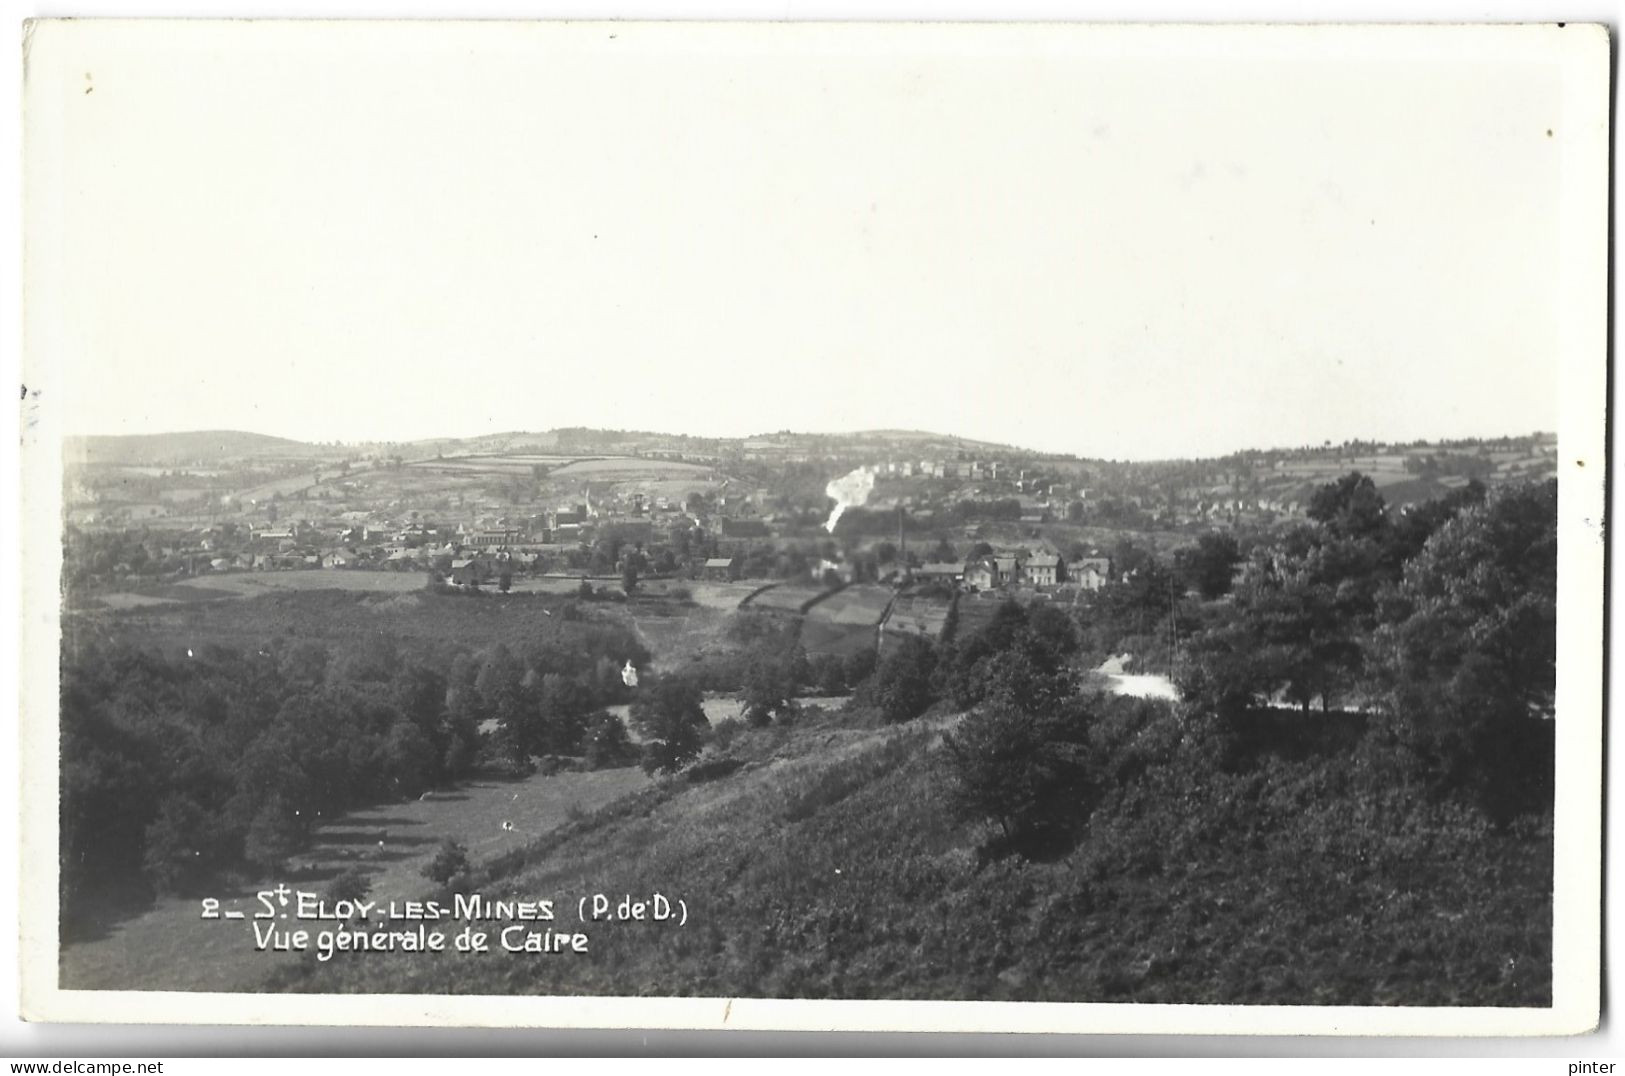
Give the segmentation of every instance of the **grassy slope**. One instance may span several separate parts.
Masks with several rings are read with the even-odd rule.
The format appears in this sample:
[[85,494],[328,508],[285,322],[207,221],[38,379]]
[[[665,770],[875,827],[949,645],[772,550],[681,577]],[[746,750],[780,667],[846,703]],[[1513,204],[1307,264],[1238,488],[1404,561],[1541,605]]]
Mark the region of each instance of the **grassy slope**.
[[274,988],[326,991],[987,999],[1077,1001],[1543,1005],[1550,1003],[1550,824],[1499,836],[1467,812],[1404,798],[1351,794],[1360,769],[1346,741],[1290,757],[1254,756],[1228,773],[1215,765],[1212,745],[1155,704],[1127,704],[1099,724],[1096,737],[1109,756],[1103,799],[1077,849],[1052,863],[981,859],[986,827],[954,821],[945,803],[940,736],[951,717],[878,730],[857,717],[825,715],[736,737],[728,751],[744,768],[705,784],[670,779],[578,822],[503,863],[481,887],[486,894],[553,897],[563,908],[586,894],[660,893],[689,902],[688,926],[598,925],[589,956],[359,956],[280,977]]

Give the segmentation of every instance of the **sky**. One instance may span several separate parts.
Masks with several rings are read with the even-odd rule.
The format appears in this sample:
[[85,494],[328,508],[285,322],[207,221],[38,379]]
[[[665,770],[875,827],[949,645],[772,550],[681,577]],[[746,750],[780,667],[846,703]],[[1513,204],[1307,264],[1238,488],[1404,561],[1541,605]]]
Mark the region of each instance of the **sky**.
[[1576,135],[1564,90],[1575,66],[1557,28],[1213,30],[1037,26],[355,25],[78,23],[37,28],[27,65],[27,375],[50,387],[69,434],[238,429],[318,441],[404,440],[581,425],[729,436],[780,430],[918,429],[1114,460],[1216,455],[1247,447],[1514,434],[1558,428],[1565,272],[1564,159]]

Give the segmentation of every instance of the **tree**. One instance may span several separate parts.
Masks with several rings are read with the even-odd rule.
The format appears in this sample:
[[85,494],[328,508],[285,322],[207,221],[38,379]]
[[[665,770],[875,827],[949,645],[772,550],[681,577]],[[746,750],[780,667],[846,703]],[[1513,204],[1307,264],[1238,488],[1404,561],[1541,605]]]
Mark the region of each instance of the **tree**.
[[1085,815],[1093,793],[1086,715],[1054,707],[1037,713],[1007,701],[995,701],[973,712],[944,737],[949,802],[959,817],[989,819],[998,825],[1006,846],[1029,855],[1052,851],[1064,844],[1080,818]]
[[1358,472],[1351,472],[1334,482],[1322,487],[1312,496],[1306,513],[1310,518],[1321,523],[1337,536],[1358,539],[1373,539],[1381,537],[1388,527],[1385,502],[1371,478]]
[[645,688],[630,706],[631,723],[650,741],[645,752],[644,767],[648,772],[673,772],[698,755],[703,742],[701,732],[709,726],[699,688],[691,681],[679,677],[664,677]]
[[1306,710],[1318,698],[1323,710],[1329,709],[1333,698],[1353,685],[1364,661],[1360,643],[1363,615],[1370,609],[1371,565],[1350,556],[1353,551],[1338,543],[1326,544],[1304,535],[1310,544],[1300,549],[1279,549],[1252,562],[1236,600],[1242,614],[1244,667],[1260,688]]
[[620,767],[636,760],[638,753],[636,746],[631,743],[625,724],[620,718],[606,711],[599,711],[587,717],[585,731],[583,735],[583,754],[588,765],[594,770]]
[[1212,601],[1230,592],[1235,566],[1242,560],[1239,547],[1233,535],[1227,532],[1203,534],[1195,546],[1180,550],[1177,559],[1179,570],[1187,585],[1197,590],[1204,599]]
[[1245,619],[1245,613],[1239,606],[1211,606],[1203,629],[1189,636],[1174,677],[1181,697],[1225,718],[1234,718],[1266,704],[1280,685],[1280,678]]
[[159,893],[186,893],[208,876],[207,872],[216,866],[214,845],[218,838],[218,828],[211,816],[189,797],[171,791],[160,803],[157,816],[146,828],[144,835],[143,869],[149,880]]
[[916,636],[905,636],[893,651],[882,659],[871,682],[871,700],[886,722],[895,723],[909,720],[922,714],[934,701],[933,678],[936,668],[936,656],[930,643]]
[[792,668],[792,659],[789,654],[759,651],[750,658],[741,695],[744,719],[750,724],[758,727],[767,725],[790,709],[797,685]]
[[264,803],[255,815],[244,838],[244,856],[249,862],[266,869],[280,867],[283,862],[303,845],[307,834],[297,815],[282,796],[278,795]]
[[1557,487],[1555,481],[1500,490],[1484,504],[1466,509],[1439,528],[1406,566],[1402,582],[1383,596],[1384,621],[1373,642],[1373,683],[1399,733],[1424,770],[1440,787],[1468,795],[1500,822],[1525,809],[1550,803],[1556,667]]
[[510,592],[513,580],[511,568],[504,566],[499,575],[498,585],[500,592],[505,594]]
[[533,726],[529,744],[536,752],[565,755],[575,754],[579,750],[586,717],[594,703],[591,691],[577,679],[560,673],[547,673],[541,677],[537,705],[537,723]]
[[621,572],[621,581],[622,589],[627,595],[631,595],[638,585],[639,575],[638,558],[629,554],[622,563]]
[[474,687],[480,698],[483,710],[497,725],[514,761],[523,762],[528,759],[536,738],[533,725],[534,705],[524,685],[525,667],[504,644],[498,643],[488,653],[476,676]]
[[1403,571],[1404,563],[1419,553],[1433,533],[1465,509],[1484,503],[1489,493],[1481,481],[1473,479],[1464,486],[1434,500],[1405,506],[1394,519],[1385,554],[1385,564],[1396,579]]

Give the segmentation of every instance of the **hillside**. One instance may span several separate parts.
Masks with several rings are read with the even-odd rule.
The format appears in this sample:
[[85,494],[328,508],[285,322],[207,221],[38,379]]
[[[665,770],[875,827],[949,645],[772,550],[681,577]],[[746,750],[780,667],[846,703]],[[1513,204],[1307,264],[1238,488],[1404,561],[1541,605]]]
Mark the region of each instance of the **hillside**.
[[1529,907],[1528,893],[1550,893],[1550,826],[1497,833],[1468,812],[1397,790],[1361,788],[1359,718],[1334,719],[1272,740],[1271,751],[1224,738],[1154,702],[1096,699],[1089,741],[1103,759],[1087,798],[1098,802],[1077,844],[1048,861],[993,854],[988,824],[958,819],[951,807],[942,736],[959,720],[946,712],[900,726],[877,726],[866,713],[810,712],[789,728],[740,729],[703,764],[578,820],[478,873],[472,884],[488,897],[554,898],[561,912],[555,931],[575,931],[575,900],[597,892],[686,901],[689,923],[588,923],[588,955],[345,955],[277,973],[269,988],[321,992],[659,995],[1319,1004],[1547,1005],[1550,988],[1549,916]]
[[136,466],[211,465],[247,459],[304,458],[316,459],[343,455],[342,449],[262,434],[229,430],[181,432],[145,435],[97,435],[69,437],[64,440],[64,459],[89,464],[120,464]]

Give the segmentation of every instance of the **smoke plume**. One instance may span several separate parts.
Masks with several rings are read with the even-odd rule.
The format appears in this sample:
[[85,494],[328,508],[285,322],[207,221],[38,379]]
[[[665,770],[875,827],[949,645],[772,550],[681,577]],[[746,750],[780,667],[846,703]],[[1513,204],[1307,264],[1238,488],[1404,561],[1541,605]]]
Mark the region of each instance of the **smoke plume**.
[[862,506],[874,488],[875,475],[869,468],[861,467],[831,481],[826,487],[826,495],[832,498],[836,503],[825,525],[826,530],[833,534],[838,521],[847,508]]

